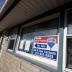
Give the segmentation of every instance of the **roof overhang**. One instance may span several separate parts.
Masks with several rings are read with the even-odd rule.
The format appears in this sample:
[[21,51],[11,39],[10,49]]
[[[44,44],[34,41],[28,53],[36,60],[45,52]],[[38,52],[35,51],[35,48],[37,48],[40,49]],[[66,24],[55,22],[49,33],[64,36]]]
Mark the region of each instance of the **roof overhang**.
[[[31,19],[44,13],[54,9],[71,1],[71,0],[66,0],[64,1],[64,0],[18,0],[19,1],[14,8],[12,8],[12,10],[10,10],[3,19],[1,19],[1,21],[0,21],[0,31],[2,31],[3,30],[14,26]],[[16,0],[9,0],[9,2],[11,2],[11,4],[10,3],[7,3],[8,7],[6,6],[7,8],[5,8],[6,10],[5,11],[3,10],[5,12],[12,3],[11,1],[16,1]],[[2,12],[1,16],[0,17],[2,17],[4,13]]]

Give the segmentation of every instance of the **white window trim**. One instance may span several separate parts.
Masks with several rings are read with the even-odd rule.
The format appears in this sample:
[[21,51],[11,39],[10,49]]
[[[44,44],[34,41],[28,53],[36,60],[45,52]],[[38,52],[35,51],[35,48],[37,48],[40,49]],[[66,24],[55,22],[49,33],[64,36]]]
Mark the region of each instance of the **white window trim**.
[[9,0],[6,0],[4,4],[0,10],[0,14],[2,12],[4,8],[8,1]]
[[67,19],[67,13],[65,12],[64,18],[65,16],[64,20],[65,18],[64,23],[64,28],[65,26],[64,31],[64,35],[63,40],[64,38],[63,47],[63,64],[62,69],[63,67],[63,72],[65,71],[66,63],[66,40],[67,30],[67,26],[66,28],[67,22],[66,23]]

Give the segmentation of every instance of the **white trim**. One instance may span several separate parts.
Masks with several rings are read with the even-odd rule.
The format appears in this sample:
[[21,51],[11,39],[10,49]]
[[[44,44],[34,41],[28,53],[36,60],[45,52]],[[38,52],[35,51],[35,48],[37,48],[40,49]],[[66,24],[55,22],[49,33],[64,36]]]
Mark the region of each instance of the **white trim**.
[[66,40],[67,30],[67,26],[66,28],[67,22],[66,23],[67,19],[67,15],[66,17],[67,13],[65,11],[65,19],[64,23],[65,27],[64,30],[64,34],[63,41],[64,39],[63,44],[63,64],[62,69],[63,67],[63,72],[65,71],[66,63]]
[[8,1],[9,0],[6,0],[4,4],[0,10],[0,14],[2,12],[4,8]]
[[70,69],[66,68],[65,71],[68,72],[72,72],[72,69]]
[[9,49],[8,50],[9,52],[13,52],[13,50]]
[[[2,49],[1,47],[0,54],[0,57],[1,59]],[[2,38],[3,38],[1,35],[0,39],[1,41],[2,42]],[[2,44],[3,43],[1,43],[0,42],[1,46],[2,48]]]
[[16,49],[17,51],[20,44],[20,40],[22,38],[18,35],[16,46]]
[[70,36],[72,37],[72,35],[66,35],[67,37]]

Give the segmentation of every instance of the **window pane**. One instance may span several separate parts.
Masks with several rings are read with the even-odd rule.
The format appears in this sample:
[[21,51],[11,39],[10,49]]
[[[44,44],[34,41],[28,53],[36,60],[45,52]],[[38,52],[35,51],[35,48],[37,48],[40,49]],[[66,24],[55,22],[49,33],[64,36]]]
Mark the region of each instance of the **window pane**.
[[67,32],[68,34],[72,34],[72,10],[71,10],[67,12],[67,25],[68,29]]
[[25,46],[25,40],[22,40],[20,41],[19,50],[23,51]]
[[72,24],[72,10],[69,10],[67,13],[67,24]]
[[72,37],[68,38],[67,39],[67,62],[66,66],[67,68],[71,68],[72,70]]
[[[54,19],[50,21],[44,22],[33,26],[24,28],[22,32],[23,33],[21,39],[20,43],[19,50],[22,51],[29,53],[32,53],[33,41],[36,35],[37,36],[44,36],[53,35],[57,35],[58,33],[58,29],[59,19],[57,18],[55,19]],[[44,24],[43,25],[43,23],[44,23]]]
[[69,24],[67,30],[68,35],[71,35],[72,33],[72,24]]
[[57,29],[48,29],[50,30],[46,30],[34,32],[34,36],[39,36],[50,35],[57,35]]
[[16,38],[18,33],[18,28],[13,28],[15,29],[10,30],[10,37],[12,38]]
[[8,49],[14,50],[13,49],[14,45],[15,41],[16,40],[10,40]]
[[30,40],[26,40],[24,51],[29,52],[30,48],[30,45],[31,41]]

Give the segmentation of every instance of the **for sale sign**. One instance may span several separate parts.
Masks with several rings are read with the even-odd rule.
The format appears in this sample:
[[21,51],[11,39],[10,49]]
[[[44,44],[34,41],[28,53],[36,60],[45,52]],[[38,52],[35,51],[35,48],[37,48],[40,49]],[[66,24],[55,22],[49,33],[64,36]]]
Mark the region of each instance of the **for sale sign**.
[[59,36],[57,35],[51,35],[49,36],[36,36],[34,39],[33,47],[32,52],[34,55],[38,55],[44,57],[49,58],[53,60],[57,60],[58,53],[59,45],[59,40],[58,42]]

